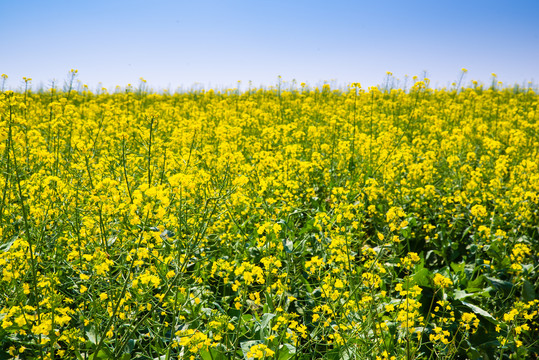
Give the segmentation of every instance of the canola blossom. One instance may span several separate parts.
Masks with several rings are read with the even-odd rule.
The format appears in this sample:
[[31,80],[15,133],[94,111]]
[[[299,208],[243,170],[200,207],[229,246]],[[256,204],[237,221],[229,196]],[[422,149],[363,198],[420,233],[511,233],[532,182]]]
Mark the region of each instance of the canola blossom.
[[362,88],[357,82],[344,89],[281,86],[257,89],[201,90],[179,93],[152,93],[144,84],[115,91],[32,90],[26,77],[23,91],[0,91],[0,358],[37,359],[334,359],[531,358],[538,353],[539,261],[539,96],[531,89],[472,86],[448,89],[431,89],[427,81],[416,81],[410,89]]

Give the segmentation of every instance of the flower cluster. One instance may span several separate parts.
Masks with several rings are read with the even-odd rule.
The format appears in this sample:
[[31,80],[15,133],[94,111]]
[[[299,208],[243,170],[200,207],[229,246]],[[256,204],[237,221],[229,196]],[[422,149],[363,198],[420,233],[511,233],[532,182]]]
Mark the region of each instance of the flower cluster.
[[473,86],[432,89],[428,79],[414,78],[410,89],[390,88],[391,72],[386,87],[362,88],[358,82],[344,89],[280,82],[278,87],[154,93],[146,82],[112,91],[72,87],[79,72],[71,70],[67,88],[34,91],[29,77],[20,91],[5,91],[3,74],[0,105],[0,355],[23,359],[94,358],[286,359],[337,358],[409,359],[450,358],[528,358],[536,350],[539,270],[537,225],[539,221],[539,98],[533,89]]

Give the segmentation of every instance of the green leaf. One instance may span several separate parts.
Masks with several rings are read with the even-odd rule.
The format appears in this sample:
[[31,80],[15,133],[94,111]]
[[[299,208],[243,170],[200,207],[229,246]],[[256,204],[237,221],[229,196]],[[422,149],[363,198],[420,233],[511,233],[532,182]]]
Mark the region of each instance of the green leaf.
[[452,262],[450,265],[451,269],[456,273],[464,273],[465,263],[456,263]]
[[282,242],[284,250],[288,253],[292,253],[294,248],[294,245],[292,241],[288,239],[283,239]]
[[339,350],[338,349],[334,349],[329,351],[324,354],[323,359],[330,360],[339,360],[341,359],[341,355]]
[[463,240],[473,228],[473,226],[470,226],[466,228],[462,235],[461,240]]
[[472,310],[475,314],[480,315],[488,320],[494,324],[498,324],[498,321],[489,313],[483,309],[475,305],[462,301],[461,302],[462,304]]
[[313,290],[310,284],[307,280],[303,275],[299,275],[299,279],[302,281],[306,288],[309,293],[312,293],[313,291]]
[[275,314],[270,313],[266,313],[262,315],[260,326],[260,338],[263,339],[269,334],[269,331],[272,318],[276,316]]
[[285,344],[281,346],[279,351],[279,355],[278,359],[281,360],[287,360],[291,358],[295,355],[296,351],[296,349],[293,345],[289,344]]
[[485,279],[485,276],[481,275],[474,280],[468,282],[468,288],[482,288],[482,285]]
[[206,350],[201,350],[200,353],[199,353],[203,360],[224,360],[226,359],[224,354],[217,349],[215,348],[210,347]]
[[106,349],[102,349],[96,354],[94,353],[89,356],[89,360],[106,360],[113,359],[113,355],[110,350]]
[[528,280],[524,280],[523,285],[522,296],[525,301],[528,302],[535,300],[536,296],[535,290],[533,286]]
[[468,358],[468,359],[473,360],[479,359],[481,356],[481,354],[474,348],[470,348],[467,352],[466,354]]
[[430,271],[426,268],[422,268],[413,275],[413,278],[416,284],[420,286],[424,286],[427,287],[431,286],[431,279],[432,275]]
[[18,237],[16,236],[14,236],[11,240],[6,243],[0,245],[0,252],[8,252],[10,248]]
[[[270,293],[269,295],[268,292],[265,292],[265,294],[266,304],[267,304],[270,311],[274,311],[275,308],[273,303],[273,299]],[[264,309],[265,311],[265,306]]]
[[405,239],[409,239],[410,237],[411,232],[411,228],[408,226],[405,227],[401,229],[401,234]]
[[490,277],[485,277],[491,284],[496,290],[501,290],[505,292],[505,293],[509,293],[515,285],[511,282],[502,280]]
[[463,290],[458,290],[458,289],[454,291],[454,296],[455,300],[459,300],[465,298],[474,296],[474,294],[468,293],[467,292]]
[[101,338],[100,337],[95,331],[93,328],[85,332],[88,339],[93,345],[97,345]]

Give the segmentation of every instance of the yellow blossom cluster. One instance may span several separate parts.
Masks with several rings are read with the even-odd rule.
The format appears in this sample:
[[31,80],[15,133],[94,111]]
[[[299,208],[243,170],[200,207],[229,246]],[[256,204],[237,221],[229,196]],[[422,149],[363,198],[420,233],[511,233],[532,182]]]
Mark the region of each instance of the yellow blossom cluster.
[[[531,355],[537,334],[539,186],[539,97],[533,88],[486,87],[474,82],[469,87],[433,89],[428,79],[414,78],[411,89],[361,88],[359,82],[338,90],[325,83],[317,88],[293,82],[265,88],[152,92],[143,78],[138,85],[114,90],[32,89],[30,78],[25,78],[23,91],[0,90],[0,354],[29,359],[76,358],[308,359],[321,358],[429,359],[434,358],[524,358]],[[79,72],[71,70],[68,83],[72,84]]]

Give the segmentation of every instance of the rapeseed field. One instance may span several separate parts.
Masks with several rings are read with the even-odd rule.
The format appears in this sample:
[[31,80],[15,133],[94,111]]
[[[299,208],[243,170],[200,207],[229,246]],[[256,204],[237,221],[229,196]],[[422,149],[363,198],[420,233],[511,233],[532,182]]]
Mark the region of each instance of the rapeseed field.
[[32,91],[26,78],[26,89],[0,92],[0,359],[379,359],[536,359],[538,351],[539,263],[539,97],[531,88],[473,85],[440,89],[430,88],[428,79],[415,79],[411,88],[372,87],[364,90],[358,82],[342,89],[290,85],[262,88],[153,93],[143,83],[113,92],[65,89]]

